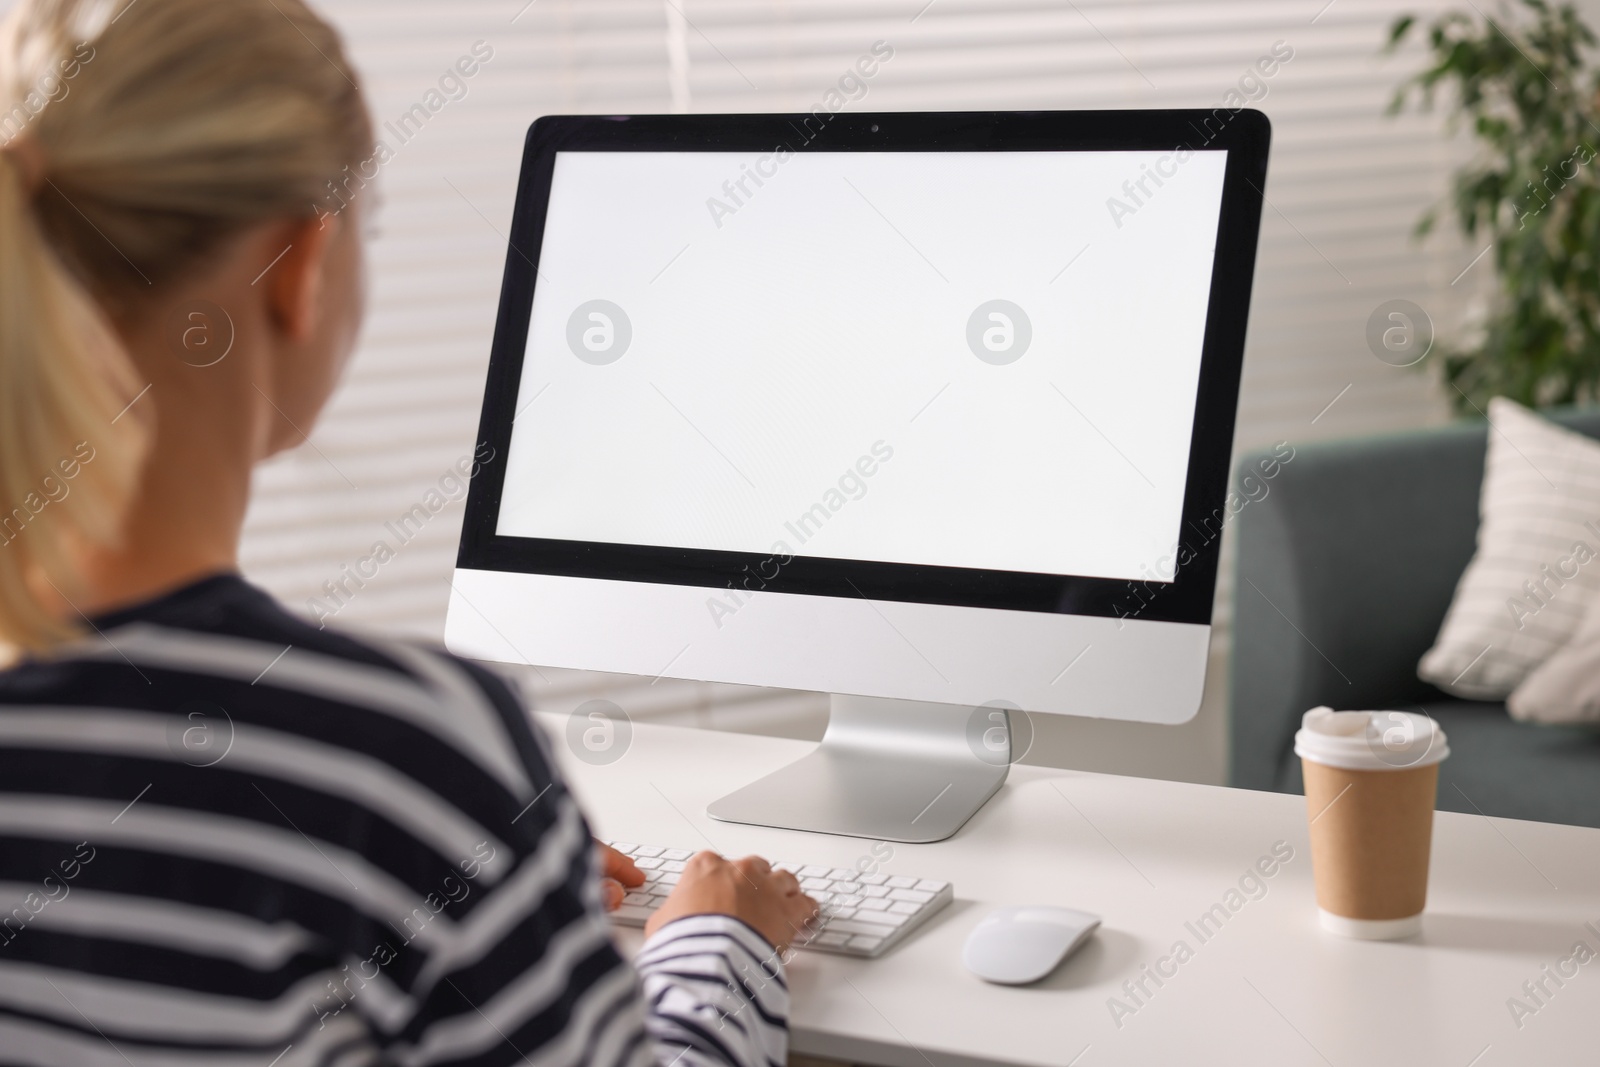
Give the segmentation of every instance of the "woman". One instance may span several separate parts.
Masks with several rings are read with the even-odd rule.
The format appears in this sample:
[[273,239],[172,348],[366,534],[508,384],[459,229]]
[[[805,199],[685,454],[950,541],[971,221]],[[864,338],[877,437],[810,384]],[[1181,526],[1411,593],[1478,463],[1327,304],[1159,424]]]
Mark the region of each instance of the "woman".
[[[589,831],[515,698],[492,674],[436,651],[315,630],[237,576],[236,554],[253,464],[304,439],[350,356],[362,314],[361,199],[334,182],[374,152],[366,106],[336,34],[297,0],[21,0],[0,44],[11,111],[0,122],[0,416],[0,635],[14,662],[0,677],[0,1061],[38,1065],[253,1064],[770,1064],[785,1059],[786,994],[779,959],[816,909],[790,876],[756,860],[697,855],[651,926],[635,971],[612,948]],[[641,875],[617,854],[601,852],[608,876],[635,885]]]

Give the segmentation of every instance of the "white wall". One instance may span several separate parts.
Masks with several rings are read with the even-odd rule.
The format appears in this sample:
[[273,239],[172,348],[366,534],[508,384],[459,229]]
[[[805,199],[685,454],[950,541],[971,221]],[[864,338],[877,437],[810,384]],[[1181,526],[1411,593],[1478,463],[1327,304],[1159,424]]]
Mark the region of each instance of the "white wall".
[[[810,109],[876,39],[896,49],[852,110],[1219,106],[1259,56],[1283,41],[1295,54],[1256,92],[1275,129],[1240,412],[1238,448],[1418,425],[1446,417],[1430,375],[1383,365],[1365,347],[1365,321],[1379,302],[1401,296],[1420,302],[1446,331],[1458,324],[1469,287],[1486,280],[1487,259],[1451,285],[1477,252],[1443,239],[1419,248],[1408,237],[1417,213],[1443,193],[1454,148],[1439,135],[1440,116],[1382,117],[1392,86],[1420,62],[1416,50],[1385,60],[1377,52],[1395,10],[1436,11],[1439,0],[1229,0],[1010,0],[854,0],[469,0],[448,4],[385,0],[329,0],[320,6],[344,28],[381,120],[395,119],[436,85],[439,74],[480,40],[494,51],[461,100],[447,102],[383,172],[380,236],[372,246],[373,310],[351,375],[308,445],[264,467],[243,553],[247,573],[298,608],[387,534],[382,522],[407,510],[472,448],[523,130],[539,113]],[[1177,729],[1070,719],[1040,721],[1033,760],[1206,782],[1224,779],[1227,575],[1219,595],[1217,662],[1205,707],[1195,722]],[[822,698],[698,683],[602,678],[545,670],[534,685],[546,707],[565,708],[603,690],[635,717],[804,736],[820,735]],[[337,614],[338,621],[439,637],[460,516],[452,502]]]

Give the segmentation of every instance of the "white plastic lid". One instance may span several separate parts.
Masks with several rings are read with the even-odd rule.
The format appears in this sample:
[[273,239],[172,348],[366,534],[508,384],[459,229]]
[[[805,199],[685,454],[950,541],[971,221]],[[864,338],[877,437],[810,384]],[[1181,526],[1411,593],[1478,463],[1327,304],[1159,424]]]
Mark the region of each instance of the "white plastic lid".
[[1353,770],[1401,770],[1438,763],[1450,755],[1446,736],[1437,723],[1426,715],[1399,711],[1335,711],[1325,705],[1306,712],[1295,738],[1294,752],[1305,759],[1329,766]]

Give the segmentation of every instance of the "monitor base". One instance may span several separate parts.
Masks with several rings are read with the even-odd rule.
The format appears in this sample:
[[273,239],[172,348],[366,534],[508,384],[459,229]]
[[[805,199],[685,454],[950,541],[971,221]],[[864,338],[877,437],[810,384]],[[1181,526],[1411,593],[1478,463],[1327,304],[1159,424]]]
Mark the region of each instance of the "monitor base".
[[888,699],[833,695],[828,726],[819,746],[801,759],[709,804],[706,813],[716,820],[907,843],[935,842],[952,836],[1004,784],[1011,760],[1011,734],[1006,710]]

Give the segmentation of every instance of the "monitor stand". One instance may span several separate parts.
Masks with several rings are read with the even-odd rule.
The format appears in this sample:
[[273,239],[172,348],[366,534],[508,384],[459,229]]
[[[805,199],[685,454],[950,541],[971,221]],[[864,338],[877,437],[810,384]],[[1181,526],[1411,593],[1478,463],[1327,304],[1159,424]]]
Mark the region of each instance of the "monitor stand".
[[708,805],[707,814],[717,820],[907,843],[925,843],[949,838],[1002,786],[1011,762],[1011,733],[1006,710],[834,694],[824,739],[810,754]]

